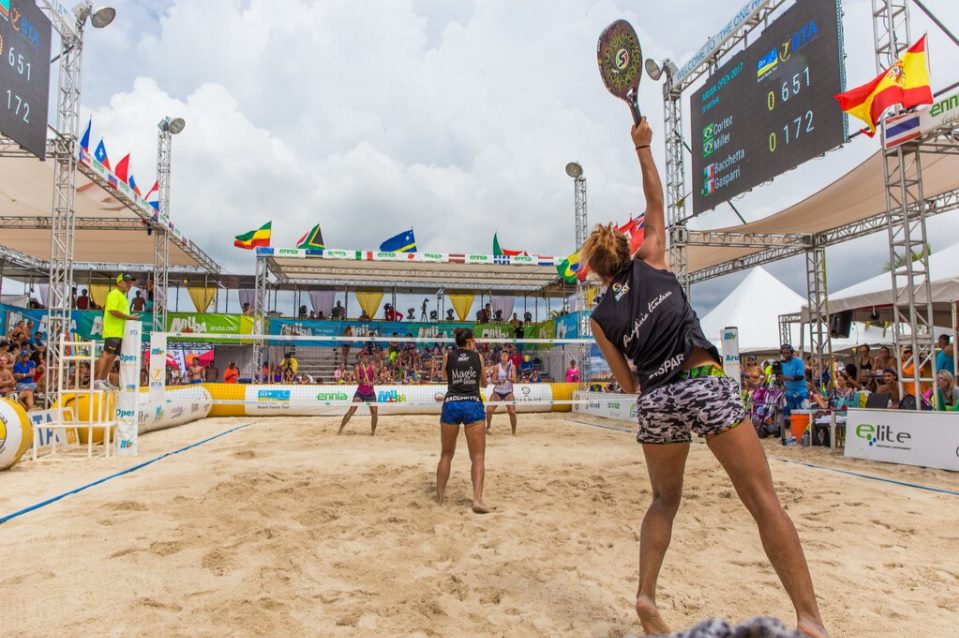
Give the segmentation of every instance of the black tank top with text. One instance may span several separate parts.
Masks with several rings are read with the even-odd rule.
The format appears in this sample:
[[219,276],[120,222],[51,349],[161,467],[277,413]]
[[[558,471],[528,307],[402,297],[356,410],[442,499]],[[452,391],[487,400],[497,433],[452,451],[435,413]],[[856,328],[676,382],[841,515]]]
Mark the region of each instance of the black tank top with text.
[[480,400],[480,383],[483,369],[481,356],[474,351],[457,348],[447,354],[446,368],[448,383],[448,387],[445,397],[445,402],[473,399]]
[[636,367],[641,391],[648,391],[672,381],[682,370],[694,347],[704,348],[720,363],[721,359],[716,347],[704,336],[698,318],[688,302],[681,286],[672,271],[655,269],[641,260],[633,260],[630,266],[616,276],[592,314],[607,338]]

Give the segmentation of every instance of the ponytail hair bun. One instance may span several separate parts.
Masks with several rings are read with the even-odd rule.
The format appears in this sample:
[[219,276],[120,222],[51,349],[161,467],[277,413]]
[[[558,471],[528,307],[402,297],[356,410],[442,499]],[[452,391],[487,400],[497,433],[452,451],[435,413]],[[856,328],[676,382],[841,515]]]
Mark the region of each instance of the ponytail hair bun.
[[582,249],[582,257],[589,266],[591,270],[604,280],[609,280],[628,266],[631,261],[629,249],[629,243],[625,235],[618,230],[612,223],[605,225],[597,225],[584,243]]
[[457,328],[454,332],[455,343],[459,347],[465,347],[468,341],[474,338],[474,334],[471,328]]

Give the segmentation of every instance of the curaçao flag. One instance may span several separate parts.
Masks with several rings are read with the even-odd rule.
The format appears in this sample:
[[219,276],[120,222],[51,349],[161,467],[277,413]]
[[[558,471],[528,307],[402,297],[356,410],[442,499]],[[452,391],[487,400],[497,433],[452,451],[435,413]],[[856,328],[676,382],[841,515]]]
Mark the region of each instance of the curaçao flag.
[[865,122],[868,128],[863,130],[869,137],[873,136],[885,110],[898,103],[905,109],[920,105],[933,103],[926,57],[926,35],[914,43],[894,65],[868,83],[835,96],[843,111]]
[[381,244],[379,250],[385,252],[416,252],[416,243],[413,230],[412,228],[388,239]]
[[323,250],[325,247],[320,226],[318,223],[299,239],[296,246],[299,249]]
[[272,222],[268,222],[258,229],[244,233],[235,237],[234,246],[239,248],[248,249],[254,249],[258,247],[269,247],[271,235],[271,226]]

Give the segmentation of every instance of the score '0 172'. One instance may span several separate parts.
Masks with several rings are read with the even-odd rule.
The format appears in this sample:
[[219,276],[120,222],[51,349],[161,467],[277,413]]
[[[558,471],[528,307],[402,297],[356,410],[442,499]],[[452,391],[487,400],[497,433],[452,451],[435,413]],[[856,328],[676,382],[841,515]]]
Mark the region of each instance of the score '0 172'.
[[[788,123],[783,126],[784,140],[784,144],[789,144],[808,134],[812,133],[815,129],[813,124],[814,114],[812,110],[807,110],[805,114],[798,116]],[[778,145],[777,131],[774,131],[769,134],[769,152],[775,152]],[[796,131],[790,135],[793,128]]]

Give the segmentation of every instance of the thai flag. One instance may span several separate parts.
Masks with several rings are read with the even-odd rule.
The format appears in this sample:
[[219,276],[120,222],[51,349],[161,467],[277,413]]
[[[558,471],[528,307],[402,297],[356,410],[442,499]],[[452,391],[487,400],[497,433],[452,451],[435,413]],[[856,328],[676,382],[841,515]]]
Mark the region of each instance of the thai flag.
[[915,112],[889,118],[886,120],[885,137],[885,144],[886,148],[894,148],[919,137],[922,133],[920,116],[919,112]]

